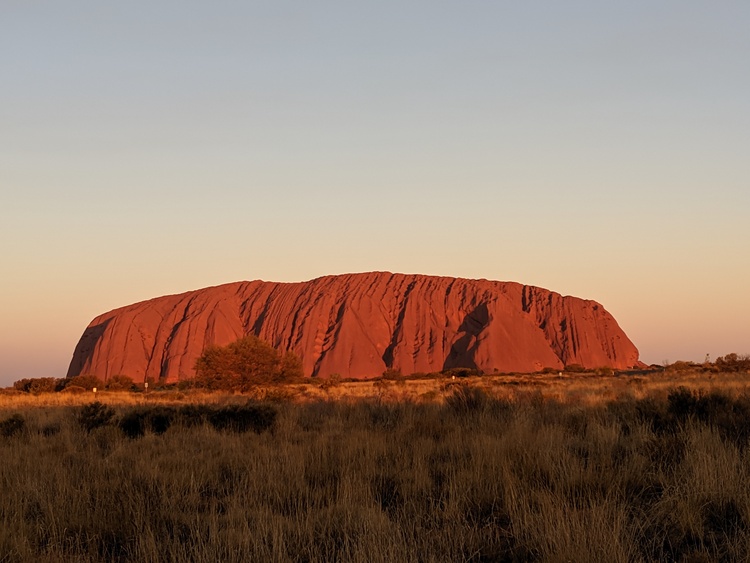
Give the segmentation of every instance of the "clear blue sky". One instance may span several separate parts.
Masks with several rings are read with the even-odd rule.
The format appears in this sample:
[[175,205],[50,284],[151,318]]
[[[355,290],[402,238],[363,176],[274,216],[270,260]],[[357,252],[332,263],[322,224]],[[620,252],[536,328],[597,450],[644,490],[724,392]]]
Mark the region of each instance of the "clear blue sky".
[[242,279],[297,281],[334,273],[381,270],[517,281],[603,302],[638,346],[645,362],[704,359],[705,354],[750,353],[750,63],[750,2],[369,2],[130,2],[5,0],[0,13],[0,386],[22,377],[63,376],[79,336],[94,315],[139,300]]

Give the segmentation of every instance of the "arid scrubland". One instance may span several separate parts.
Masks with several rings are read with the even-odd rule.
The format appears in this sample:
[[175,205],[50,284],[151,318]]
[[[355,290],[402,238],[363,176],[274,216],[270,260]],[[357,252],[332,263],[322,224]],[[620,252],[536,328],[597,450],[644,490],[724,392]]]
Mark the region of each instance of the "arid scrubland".
[[[708,379],[707,374],[683,374],[681,388],[665,374],[645,377],[548,377],[544,384],[525,378],[503,385],[501,376],[480,378],[296,385],[256,390],[257,397],[184,392],[11,395],[0,397],[0,561],[648,561],[742,561],[750,551],[750,395],[746,394],[747,372]],[[358,385],[369,390],[342,397]]]

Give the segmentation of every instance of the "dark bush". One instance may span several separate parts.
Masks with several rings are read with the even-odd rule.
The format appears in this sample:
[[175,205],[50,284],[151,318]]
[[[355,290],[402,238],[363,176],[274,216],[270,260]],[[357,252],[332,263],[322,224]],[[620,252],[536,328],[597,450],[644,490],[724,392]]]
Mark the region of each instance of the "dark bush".
[[452,377],[456,377],[463,378],[473,376],[478,376],[482,374],[478,369],[474,368],[460,367],[456,367],[449,369],[442,372],[445,376]]
[[206,423],[212,410],[211,408],[205,405],[193,404],[188,404],[179,408],[177,412],[177,419],[182,426],[191,427],[200,425]]
[[617,416],[622,426],[623,432],[628,433],[636,423],[642,423],[647,424],[651,431],[658,435],[675,430],[675,421],[673,416],[668,413],[667,401],[662,400],[658,400],[652,397],[647,397],[642,399],[631,401],[619,401],[609,405],[608,410]]
[[123,433],[129,438],[133,439],[141,437],[145,434],[146,426],[145,413],[140,410],[133,410],[121,416],[123,417],[119,421],[118,426]]
[[696,397],[688,388],[681,387],[670,392],[668,396],[668,412],[673,416],[679,420],[683,420],[696,413],[696,409],[698,402]]
[[581,373],[586,371],[586,369],[583,365],[574,363],[573,364],[569,364],[564,367],[564,371],[574,373]]
[[371,426],[375,428],[393,429],[399,424],[403,417],[404,410],[402,406],[393,404],[381,403],[366,403],[363,406],[369,416]]
[[243,432],[252,431],[260,433],[272,427],[276,420],[277,412],[273,407],[266,405],[260,405],[248,404],[243,406],[236,405],[219,408],[211,412],[208,416],[208,421],[216,430],[223,431]]
[[18,414],[14,414],[9,417],[1,421],[0,422],[0,435],[7,438],[14,436],[22,432],[26,427],[26,422],[22,415]]
[[379,474],[371,480],[371,491],[374,499],[382,510],[392,515],[403,505],[404,501],[399,480],[395,476],[388,474]]
[[50,423],[41,427],[40,432],[44,437],[50,437],[56,435],[61,431],[61,427],[59,423]]
[[455,411],[459,413],[465,413],[479,411],[487,407],[492,399],[480,388],[467,385],[461,385],[456,388],[454,392],[446,397],[446,404]]
[[167,407],[155,407],[153,408],[138,408],[130,411],[123,415],[118,424],[119,427],[126,436],[133,439],[143,436],[148,429],[155,434],[160,435],[166,432],[170,427],[176,415],[175,409]]
[[77,419],[78,424],[85,430],[89,432],[97,428],[108,425],[116,413],[113,409],[97,401],[81,408],[78,414]]
[[272,427],[276,420],[277,412],[273,407],[268,405],[247,404],[245,405],[234,405],[216,408],[205,405],[186,405],[178,409],[166,407],[142,408],[133,409],[123,415],[119,421],[118,425],[125,435],[131,438],[137,438],[142,436],[148,431],[158,434],[162,434],[168,430],[173,423],[178,423],[186,427],[192,427],[208,423],[217,430],[222,431],[243,432],[252,431],[260,433]]
[[154,409],[148,413],[148,421],[150,430],[155,434],[160,435],[166,432],[171,425],[175,414],[173,409],[165,408],[160,408]]

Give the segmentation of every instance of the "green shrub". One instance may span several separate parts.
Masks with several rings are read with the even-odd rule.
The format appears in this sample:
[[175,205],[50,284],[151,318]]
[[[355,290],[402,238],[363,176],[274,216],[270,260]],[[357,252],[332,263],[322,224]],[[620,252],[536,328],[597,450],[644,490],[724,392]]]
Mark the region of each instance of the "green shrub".
[[13,386],[16,390],[34,394],[49,393],[57,391],[62,388],[62,380],[50,377],[46,377],[42,378],[34,378],[22,379],[14,382]]
[[65,382],[65,387],[74,386],[82,387],[86,390],[91,391],[94,387],[99,389],[103,388],[103,383],[100,379],[93,375],[80,375],[75,377],[67,379]]
[[115,375],[109,378],[106,383],[106,389],[112,391],[131,391],[135,389],[135,385],[133,379],[125,375]]
[[282,357],[274,348],[253,335],[248,335],[226,346],[208,346],[196,362],[195,369],[196,373],[195,386],[215,390],[229,390],[248,391],[260,384],[278,383],[295,380],[302,377],[301,361],[290,351]]

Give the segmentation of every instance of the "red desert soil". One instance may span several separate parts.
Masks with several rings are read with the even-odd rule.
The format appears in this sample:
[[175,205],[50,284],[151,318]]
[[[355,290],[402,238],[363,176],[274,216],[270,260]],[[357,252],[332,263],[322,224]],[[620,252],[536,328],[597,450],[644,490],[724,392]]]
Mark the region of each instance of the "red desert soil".
[[96,317],[87,328],[76,347],[67,375],[92,374],[106,380],[110,375],[125,374],[137,380],[150,378],[173,382],[194,376],[194,363],[207,344],[225,345],[251,332],[283,352],[291,350],[302,358],[305,375],[326,377],[335,373],[344,378],[367,378],[381,375],[388,368],[404,373],[433,372],[453,367],[475,368],[486,372],[534,372],[546,367],[558,369],[574,363],[589,368],[605,366],[621,369],[639,365],[638,351],[610,314],[598,302],[562,295],[545,289],[508,282],[375,272],[322,277],[308,282],[280,283],[259,281],[237,282],[158,298],[120,308]]

